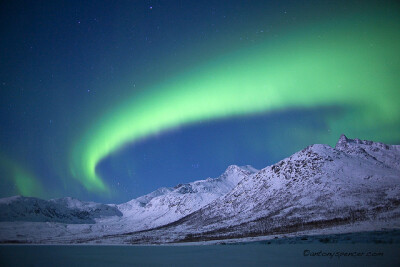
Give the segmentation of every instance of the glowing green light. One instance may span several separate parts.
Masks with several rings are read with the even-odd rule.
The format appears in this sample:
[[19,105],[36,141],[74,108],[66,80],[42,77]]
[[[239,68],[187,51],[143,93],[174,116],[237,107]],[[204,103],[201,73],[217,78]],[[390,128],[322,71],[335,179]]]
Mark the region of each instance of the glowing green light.
[[26,196],[30,196],[43,197],[44,191],[42,186],[37,178],[30,172],[21,166],[16,162],[10,159],[4,155],[0,153],[0,166],[5,176],[4,178],[9,180],[14,183],[16,188],[17,192],[8,192],[11,194],[17,193]]
[[71,157],[71,170],[74,176],[81,181],[89,191],[104,191],[108,188],[96,173],[96,165],[105,157],[128,142],[133,142],[150,135],[182,125],[208,120],[300,107],[311,107],[329,105],[345,105],[356,109],[355,116],[345,121],[357,120],[361,127],[372,127],[381,123],[392,124],[400,122],[399,95],[400,52],[400,34],[398,21],[394,20],[386,24],[382,23],[378,26],[372,24],[355,26],[349,22],[330,27],[318,28],[318,32],[325,32],[323,36],[315,35],[316,28],[290,34],[275,41],[267,41],[261,45],[220,57],[160,84],[155,85],[144,94],[134,96],[95,122],[74,147]]

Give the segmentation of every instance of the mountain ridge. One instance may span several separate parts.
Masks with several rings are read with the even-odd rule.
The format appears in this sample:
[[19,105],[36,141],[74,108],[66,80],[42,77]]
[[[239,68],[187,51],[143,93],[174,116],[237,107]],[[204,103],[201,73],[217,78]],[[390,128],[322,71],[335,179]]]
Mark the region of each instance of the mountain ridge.
[[[148,194],[125,203],[113,206],[121,212],[122,216],[113,215],[94,218],[95,223],[71,226],[67,235],[54,225],[54,230],[63,238],[54,238],[44,230],[40,234],[49,236],[45,242],[122,243],[160,243],[209,240],[254,236],[270,235],[278,233],[294,233],[302,231],[321,231],[330,227],[370,228],[376,230],[386,227],[400,228],[400,145],[389,145],[377,142],[348,138],[342,134],[334,148],[327,145],[319,144],[311,145],[276,163],[257,171],[250,166],[241,167],[234,165],[229,166],[223,174],[216,178],[210,178],[176,186],[171,188],[160,188]],[[15,238],[15,233],[30,235],[25,228],[29,221],[13,228],[6,223],[9,231],[0,232],[0,240]],[[37,234],[33,242],[43,242],[44,238]],[[0,199],[0,212],[2,208]]]

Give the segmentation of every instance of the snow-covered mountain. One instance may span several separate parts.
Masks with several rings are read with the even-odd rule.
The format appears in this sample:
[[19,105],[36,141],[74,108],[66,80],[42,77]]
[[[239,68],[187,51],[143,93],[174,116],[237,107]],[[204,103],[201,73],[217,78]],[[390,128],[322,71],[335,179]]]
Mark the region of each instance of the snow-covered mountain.
[[31,197],[15,196],[12,197],[0,199],[0,221],[23,221],[46,222],[77,223],[95,223],[95,219],[110,216],[122,216],[122,214],[115,205],[108,205],[91,202],[83,202],[73,198],[69,197],[58,199],[53,199],[48,201]]
[[182,233],[190,233],[188,239],[192,240],[215,239],[248,235],[261,235],[300,231],[311,229],[350,224],[363,221],[379,225],[379,222],[390,221],[396,223],[396,227],[400,227],[400,172],[399,168],[400,156],[400,146],[365,141],[348,139],[342,134],[335,148],[325,145],[312,145],[273,165],[265,168],[254,175],[244,178],[232,191],[211,203],[207,206],[166,228],[174,238],[183,238]]
[[[181,184],[171,188],[161,188],[149,194],[116,206],[106,205],[111,209],[116,208],[122,215],[111,212],[92,223],[76,224],[72,225],[68,222],[51,224],[37,223],[34,231],[29,232],[31,222],[14,223],[0,222],[0,240],[16,240],[28,242],[62,243],[69,242],[98,243],[155,243],[208,240],[254,236],[260,236],[295,233],[322,233],[328,229],[332,232],[368,230],[379,230],[383,228],[400,228],[400,146],[347,138],[343,134],[334,148],[326,145],[312,145],[275,164],[258,171],[250,166],[239,167],[232,164],[219,178],[202,180],[187,184]],[[69,209],[86,205],[76,204],[69,199],[66,204],[59,200],[50,202]],[[11,198],[0,200],[1,215],[5,210],[4,205],[14,202]],[[13,218],[17,215],[5,215],[0,218]]]
[[400,171],[400,145],[389,145],[382,143],[369,141],[365,140],[355,139],[348,139],[345,135],[341,135],[341,136],[335,147],[335,149],[345,153],[351,155],[368,160],[372,162],[372,164],[377,164],[381,163],[389,168],[394,168]]
[[[18,232],[18,236],[29,237],[29,242],[57,240],[61,242],[68,242],[72,239],[76,239],[81,237],[94,238],[100,235],[146,230],[173,222],[203,207],[232,190],[240,180],[258,171],[250,166],[239,167],[231,164],[222,175],[217,178],[210,178],[186,184],[180,184],[172,188],[160,188],[148,194],[119,205],[108,205],[90,202],[84,202],[71,198],[66,198],[47,201],[35,198],[28,198],[19,196],[0,199],[0,240],[11,240]],[[56,222],[66,224],[67,228],[56,224],[35,224],[35,232],[31,234],[27,233],[32,227],[32,222]],[[70,225],[73,223],[81,225]]]
[[205,180],[201,180],[186,184],[180,184],[172,188],[161,188],[151,193],[117,206],[124,216],[118,223],[118,226],[134,230],[142,230],[166,224],[177,220],[187,215],[192,213],[231,191],[240,181],[258,171],[250,166],[239,167],[235,165],[230,165],[222,175],[217,178],[209,178]]

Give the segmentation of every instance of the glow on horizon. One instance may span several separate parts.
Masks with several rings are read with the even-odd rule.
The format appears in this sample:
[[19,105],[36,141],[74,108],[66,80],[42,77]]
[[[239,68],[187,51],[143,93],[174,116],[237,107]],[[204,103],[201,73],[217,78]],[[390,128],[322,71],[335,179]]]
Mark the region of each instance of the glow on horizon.
[[14,194],[16,193],[25,196],[29,196],[42,197],[44,194],[43,186],[41,184],[34,174],[23,167],[15,161],[6,156],[2,153],[0,153],[0,168],[4,169],[5,173],[6,173],[5,178],[10,179],[14,184],[16,192],[9,192],[9,194]]
[[[75,144],[72,150],[70,166],[72,175],[83,184],[87,190],[97,192],[108,192],[107,184],[96,173],[96,167],[103,158],[127,144],[175,127],[204,121],[280,110],[335,105],[350,107],[356,110],[355,115],[361,124],[353,127],[371,127],[381,124],[395,124],[400,122],[400,111],[398,104],[400,99],[398,73],[400,73],[399,58],[400,34],[398,21],[387,23],[360,25],[356,27],[349,22],[325,28],[326,35],[318,36],[312,33],[316,28],[293,33],[274,41],[266,41],[260,45],[228,54],[194,68],[161,84],[156,84],[140,95],[135,95],[94,122]],[[356,117],[346,119],[346,124]],[[336,120],[330,123],[335,126]]]

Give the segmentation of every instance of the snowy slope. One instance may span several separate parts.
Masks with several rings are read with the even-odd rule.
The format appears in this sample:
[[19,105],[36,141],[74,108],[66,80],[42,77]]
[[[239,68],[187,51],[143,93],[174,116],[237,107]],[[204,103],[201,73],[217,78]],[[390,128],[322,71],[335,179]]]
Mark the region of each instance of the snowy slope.
[[348,139],[345,135],[341,135],[341,136],[335,147],[335,149],[343,152],[347,154],[352,155],[371,161],[372,164],[376,164],[380,162],[390,168],[394,168],[400,171],[400,145],[388,145],[383,143],[357,139]]
[[245,178],[230,192],[221,198],[216,200],[209,205],[181,220],[176,231],[177,237],[182,231],[198,237],[233,236],[239,236],[245,233],[255,235],[283,231],[296,231],[309,228],[345,224],[361,221],[382,220],[380,221],[394,220],[400,227],[400,172],[399,168],[400,146],[377,143],[369,141],[352,140],[342,136],[335,148],[325,145],[313,145],[271,166],[265,168],[254,175]]
[[13,197],[0,199],[0,221],[24,221],[47,222],[78,223],[95,223],[95,219],[110,216],[122,216],[122,213],[117,209],[115,205],[108,205],[91,202],[83,202],[70,197],[58,199],[53,199],[48,201],[31,197],[15,196]]
[[220,177],[216,178],[210,178],[193,182],[188,184],[180,184],[172,188],[161,188],[149,194],[130,201],[126,203],[118,205],[119,210],[125,215],[118,222],[118,226],[130,230],[142,230],[163,225],[177,220],[187,215],[192,213],[231,191],[237,184],[241,180],[257,171],[257,170],[250,166],[241,167],[234,165],[230,165]]
[[[81,239],[92,240],[104,236],[149,229],[175,221],[199,209],[232,190],[240,180],[253,174],[257,170],[250,166],[239,167],[232,164],[220,177],[197,181],[187,184],[180,184],[172,188],[161,188],[148,194],[119,205],[107,205],[90,202],[82,202],[76,199],[68,198],[47,201],[34,198],[15,197],[0,199],[0,209],[3,213],[0,217],[0,240],[11,240],[20,239],[24,242],[35,243],[65,243],[76,242]],[[40,203],[40,215],[36,215],[31,206],[37,207],[35,203]],[[62,216],[49,216],[47,211],[49,205],[56,214],[62,214]],[[85,215],[77,218],[76,213]],[[18,201],[23,198],[25,202]],[[12,210],[21,212],[13,213]],[[72,211],[73,216],[69,215]]]

